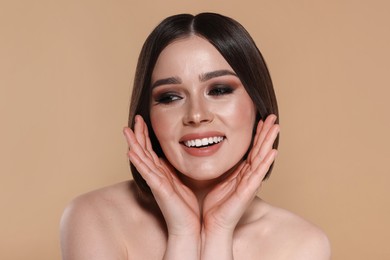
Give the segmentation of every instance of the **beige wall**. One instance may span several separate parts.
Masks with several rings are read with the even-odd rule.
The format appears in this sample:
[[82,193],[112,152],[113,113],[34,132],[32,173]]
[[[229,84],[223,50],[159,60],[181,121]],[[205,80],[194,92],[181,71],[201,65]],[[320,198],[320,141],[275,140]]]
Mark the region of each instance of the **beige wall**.
[[270,202],[289,209],[316,223],[326,231],[332,242],[334,259],[390,259],[390,223],[390,193],[387,187],[390,182],[389,152],[390,140],[389,96],[390,92],[390,47],[388,1],[304,1],[221,1],[190,0],[150,1],[37,1],[1,0],[0,7],[0,173],[0,259],[60,259],[58,225],[63,208],[75,196],[86,191],[127,179],[130,175],[125,154],[126,148],[121,131],[126,122],[130,91],[136,59],[142,43],[148,33],[163,17],[180,12],[217,11],[236,18],[251,32],[266,58],[272,74],[280,104],[282,132],[279,158],[272,177],[264,186],[261,195]]

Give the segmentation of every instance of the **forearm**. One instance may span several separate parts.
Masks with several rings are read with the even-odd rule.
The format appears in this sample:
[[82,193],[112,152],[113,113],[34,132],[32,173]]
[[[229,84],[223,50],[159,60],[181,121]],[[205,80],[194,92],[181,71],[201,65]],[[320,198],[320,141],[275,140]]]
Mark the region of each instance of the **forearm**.
[[163,260],[176,260],[176,259],[180,260],[184,259],[193,260],[200,260],[200,251],[201,243],[200,236],[178,236],[170,235],[168,238],[167,247],[164,256]]
[[208,232],[202,232],[201,255],[201,260],[213,260],[217,259],[222,260],[233,260],[233,232],[214,233]]

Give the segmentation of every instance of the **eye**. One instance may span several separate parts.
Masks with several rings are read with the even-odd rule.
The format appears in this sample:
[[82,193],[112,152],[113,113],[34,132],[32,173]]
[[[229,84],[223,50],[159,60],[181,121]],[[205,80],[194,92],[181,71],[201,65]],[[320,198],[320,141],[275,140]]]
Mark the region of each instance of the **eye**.
[[182,99],[179,95],[175,93],[167,92],[168,93],[163,93],[157,96],[155,99],[156,102],[162,104],[168,104],[174,102],[174,101]]
[[227,85],[215,85],[209,90],[208,95],[216,96],[225,95],[233,93],[234,89],[231,87]]

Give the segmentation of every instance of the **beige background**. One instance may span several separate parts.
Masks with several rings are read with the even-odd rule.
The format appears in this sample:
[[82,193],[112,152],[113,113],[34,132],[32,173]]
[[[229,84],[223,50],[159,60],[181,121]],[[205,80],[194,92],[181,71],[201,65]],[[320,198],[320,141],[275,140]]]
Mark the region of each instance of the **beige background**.
[[60,259],[58,231],[59,220],[63,209],[72,198],[87,191],[128,179],[130,175],[125,154],[126,148],[121,131],[126,122],[130,91],[137,55],[146,36],[161,19],[169,15],[181,12],[217,11],[237,19],[250,31],[267,59],[274,81],[280,105],[282,130],[280,153],[273,175],[260,193],[268,201],[296,212],[323,228],[330,238],[333,249],[333,259],[390,259],[390,195],[388,188],[390,181],[389,153],[390,139],[389,100],[390,88],[390,21],[388,1],[310,1],[306,0],[254,1],[204,1],[199,0],[153,1],[88,1],[0,0],[0,175],[0,259]]

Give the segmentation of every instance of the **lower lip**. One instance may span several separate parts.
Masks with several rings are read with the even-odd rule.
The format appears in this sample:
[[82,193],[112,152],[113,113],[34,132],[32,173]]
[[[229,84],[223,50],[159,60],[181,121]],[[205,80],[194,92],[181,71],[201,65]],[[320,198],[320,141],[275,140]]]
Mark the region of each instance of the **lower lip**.
[[220,142],[211,146],[200,148],[188,147],[184,145],[183,146],[185,151],[189,154],[193,156],[202,157],[210,156],[214,154],[219,150],[222,145],[224,141]]

